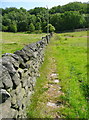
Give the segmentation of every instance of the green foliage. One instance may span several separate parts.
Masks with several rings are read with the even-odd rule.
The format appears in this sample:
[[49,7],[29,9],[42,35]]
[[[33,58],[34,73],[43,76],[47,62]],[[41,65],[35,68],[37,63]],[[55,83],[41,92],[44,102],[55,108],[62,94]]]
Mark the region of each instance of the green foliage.
[[[83,36],[87,36],[87,32],[86,31],[82,32],[75,32],[58,34],[54,34],[54,36],[51,40],[49,45],[46,50],[46,54],[44,63],[40,71],[41,76],[37,79],[37,82],[35,88],[35,92],[32,97],[31,104],[28,108],[27,112],[28,118],[47,118],[48,114],[49,113],[46,114],[48,108],[47,107],[47,102],[51,100],[47,98],[48,94],[44,92],[48,90],[43,88],[49,83],[49,79],[47,79],[47,75],[50,73],[50,69],[52,70],[51,66],[52,62],[52,58],[56,61],[57,71],[60,80],[60,84],[64,93],[64,95],[62,95],[55,99],[57,100],[55,101],[61,101],[63,106],[62,108],[61,106],[55,111],[52,110],[51,115],[56,113],[60,116],[62,115],[63,118],[72,119],[74,118],[85,119],[89,118],[88,109],[89,106],[88,103],[89,100],[85,99],[89,97],[89,85],[87,81],[87,66],[86,68],[87,62],[87,53],[86,55],[87,47],[87,39]],[[50,115],[49,118],[50,119],[51,119]],[[53,96],[52,99],[54,99]]]
[[36,30],[33,32],[37,34],[42,33],[42,30]]
[[[36,30],[43,30],[41,31],[46,32],[45,27],[46,29],[48,18],[49,18],[49,24],[51,24],[55,27],[55,31],[58,32],[68,30],[72,30],[72,29],[89,27],[89,15],[88,17],[89,10],[88,3],[74,2],[61,6],[59,5],[54,7],[50,9],[49,10],[49,17],[48,15],[48,10],[45,8],[41,7],[37,7],[33,9],[27,10],[21,7],[20,9],[14,8],[16,7],[12,7],[4,9],[1,8],[0,10],[2,14],[0,17],[2,20],[2,25],[7,26],[12,26],[14,20],[17,25],[18,32],[30,31],[29,30],[29,25],[32,23],[36,28]],[[8,32],[11,29],[7,29]]]
[[29,31],[32,32],[34,32],[35,28],[36,27],[32,24],[34,23],[30,23],[29,27]]
[[11,20],[8,16],[8,14],[5,14],[2,18],[2,24],[5,26],[9,26],[11,24]]
[[[41,38],[46,35],[44,33],[38,34],[27,34],[26,32],[24,33],[18,32],[18,33],[4,32],[0,32],[1,35],[2,33],[3,38],[2,36],[2,41],[3,41],[1,45],[0,43],[0,51],[2,51],[2,54],[7,53],[12,53],[16,51],[16,50],[20,50],[26,45],[31,43],[36,42],[39,40],[41,39],[39,38]],[[1,52],[0,55],[1,57]]]
[[63,24],[65,25],[63,26],[65,31],[67,28],[68,30],[72,30],[78,28],[79,28],[80,24],[81,15],[77,12],[65,12],[62,17],[63,21],[62,25]]
[[[50,22],[55,28],[56,30],[56,32],[66,30],[71,30],[79,28],[80,28],[84,27],[82,28],[86,27],[86,23],[85,16],[80,14],[79,12],[73,11],[75,12],[69,11],[67,12],[59,14],[61,13],[59,13],[51,15]],[[56,18],[56,22],[55,20]]]
[[41,30],[41,24],[42,23],[38,22],[36,24],[36,30]]
[[34,15],[28,15],[28,24],[32,23],[35,24],[36,24],[36,16]]
[[36,15],[42,13],[44,13],[46,10],[46,8],[40,7],[35,7],[34,9],[30,9],[28,12],[31,14],[35,14]]
[[78,2],[71,2],[67,4],[62,6],[58,5],[60,6],[52,7],[50,10],[51,15],[52,14],[57,13],[64,13],[66,11],[79,11],[81,13],[86,13],[84,14],[88,13],[89,8],[88,10],[87,5],[89,4]]
[[[37,82],[35,88],[35,92],[32,97],[32,101],[27,111],[29,119],[30,118],[47,118],[48,112],[46,115],[47,109],[47,104],[48,100],[50,101],[47,96],[48,96],[48,94],[44,94],[47,89],[45,91],[44,86],[46,86],[48,82],[49,84],[49,77],[47,80],[47,76],[50,72],[50,68],[52,71],[52,68],[50,67],[52,63],[52,58],[56,61],[57,69],[60,81],[60,84],[64,93],[64,95],[62,95],[55,99],[58,101],[61,101],[63,106],[62,108],[60,107],[59,106],[57,111],[56,109],[56,112],[52,110],[51,115],[57,113],[58,113],[59,117],[61,114],[63,118],[71,119],[76,118],[81,119],[87,119],[89,118],[88,109],[88,102],[89,100],[85,99],[89,97],[89,85],[87,79],[87,66],[86,68],[87,62],[87,52],[86,54],[87,48],[87,39],[83,36],[87,36],[87,32],[85,31],[83,32],[75,32],[58,34],[54,34],[54,36],[51,40],[49,45],[46,50],[46,55],[44,63],[42,66],[41,71],[40,70],[41,75],[37,80]],[[48,118],[51,119],[51,117]]]
[[2,31],[6,31],[4,32],[8,31],[8,26],[6,26],[2,25]]
[[14,32],[16,33],[17,31],[17,25],[14,21],[11,25],[10,23],[9,30],[9,31]]
[[45,29],[46,25],[47,27],[47,22],[45,20],[42,24],[42,28],[43,32],[47,32]]
[[61,6],[59,4],[58,6],[52,7],[49,11],[50,14],[59,13],[63,12],[62,11]]
[[17,25],[18,30],[19,32],[23,32],[28,30],[27,26],[27,22],[25,21],[20,21]]
[[[30,118],[45,118],[46,120],[47,116],[44,115],[46,114],[42,114],[42,110],[43,110],[45,106],[44,105],[46,104],[47,100],[45,95],[44,94],[46,90],[47,92],[48,88],[44,88],[44,85],[46,85],[48,81],[47,80],[47,76],[49,72],[49,69],[51,65],[52,64],[50,59],[49,59],[49,50],[51,54],[50,47],[48,47],[48,49],[46,51],[44,63],[42,65],[40,71],[40,77],[37,78],[37,80],[34,90],[35,91],[31,98],[32,100],[32,101],[30,105],[29,107],[28,105],[27,112],[27,117]],[[50,58],[51,58],[52,57],[50,53]],[[41,104],[42,102],[43,100],[43,104]]]
[[[62,99],[62,100],[65,104],[64,103],[65,107],[61,112],[67,117],[65,118],[89,118],[88,111],[86,95],[85,94],[88,87],[85,88],[87,89],[83,89],[86,83],[88,86],[87,79],[87,70],[85,66],[86,66],[87,62],[86,49],[87,51],[87,39],[83,37],[82,37],[84,32],[75,33],[77,32],[73,33],[65,33],[57,36],[62,36],[62,38],[59,42],[59,40],[55,43],[60,44],[54,49],[56,52],[57,65],[61,67],[58,67],[59,75],[61,80],[62,90],[64,91],[65,95]],[[66,36],[71,36],[71,37],[66,39],[68,40],[66,41],[65,41]],[[78,38],[78,35],[79,37],[81,33],[81,38]],[[87,35],[87,31],[85,35],[86,37]],[[72,34],[74,36],[72,37]],[[59,53],[60,50],[60,55]],[[64,35],[65,37],[63,37]]]
[[45,32],[46,32],[48,28],[49,32],[54,32],[55,31],[55,27],[51,24],[48,24],[45,28]]
[[2,31],[2,23],[0,23],[0,31]]

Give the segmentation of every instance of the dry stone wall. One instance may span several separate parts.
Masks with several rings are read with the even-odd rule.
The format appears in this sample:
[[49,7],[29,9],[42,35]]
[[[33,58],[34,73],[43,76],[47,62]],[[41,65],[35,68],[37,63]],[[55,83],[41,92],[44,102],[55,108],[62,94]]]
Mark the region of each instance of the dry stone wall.
[[36,82],[36,79],[39,75],[39,68],[43,62],[44,60],[44,54],[45,48],[49,42],[50,38],[51,38],[52,34],[51,34],[41,38],[43,39],[39,41],[38,42],[27,45],[22,49],[15,52],[13,53],[15,54],[9,53],[7,53],[3,54],[1,59],[0,60],[0,119],[5,118],[26,118],[26,108],[30,101],[30,97],[32,94],[34,90],[34,86]]

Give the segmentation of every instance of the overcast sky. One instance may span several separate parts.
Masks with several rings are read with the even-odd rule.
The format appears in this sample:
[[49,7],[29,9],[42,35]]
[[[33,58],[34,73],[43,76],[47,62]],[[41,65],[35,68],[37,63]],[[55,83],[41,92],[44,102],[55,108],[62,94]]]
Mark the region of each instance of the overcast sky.
[[50,8],[54,6],[60,5],[64,5],[70,2],[76,2],[74,1],[83,2],[88,2],[89,0],[0,0],[0,4],[1,2],[0,7],[6,8],[7,7],[17,7],[18,8],[23,7],[28,10],[29,9],[31,9],[37,7],[44,7],[48,6],[48,8]]

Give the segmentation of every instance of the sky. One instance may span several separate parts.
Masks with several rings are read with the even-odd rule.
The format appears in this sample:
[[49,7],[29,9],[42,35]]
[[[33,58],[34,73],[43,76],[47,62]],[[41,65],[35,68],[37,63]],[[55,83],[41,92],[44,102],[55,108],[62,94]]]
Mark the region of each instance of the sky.
[[0,0],[0,7],[4,8],[9,7],[14,7],[18,8],[22,7],[28,10],[31,9],[35,8],[36,7],[44,7],[48,6],[48,8],[54,7],[55,6],[68,4],[70,2],[76,2],[74,1],[83,2],[88,2],[88,0]]

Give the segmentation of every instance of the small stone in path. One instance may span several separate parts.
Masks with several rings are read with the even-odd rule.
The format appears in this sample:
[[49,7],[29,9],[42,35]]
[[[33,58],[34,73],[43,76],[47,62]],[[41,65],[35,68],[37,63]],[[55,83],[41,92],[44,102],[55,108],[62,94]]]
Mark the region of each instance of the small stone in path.
[[47,106],[53,107],[55,107],[58,106],[54,103],[49,102],[48,101]]
[[59,80],[57,79],[54,80],[55,83],[59,83]]
[[57,76],[59,74],[54,73],[50,75],[52,76],[51,77]]
[[61,90],[61,87],[59,85],[59,90]]

